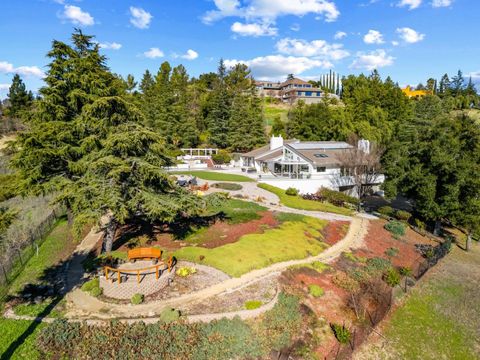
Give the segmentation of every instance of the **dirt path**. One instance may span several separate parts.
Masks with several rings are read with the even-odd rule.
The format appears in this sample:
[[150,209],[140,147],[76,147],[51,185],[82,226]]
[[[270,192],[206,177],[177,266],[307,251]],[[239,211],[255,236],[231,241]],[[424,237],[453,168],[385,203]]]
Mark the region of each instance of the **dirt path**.
[[[125,318],[152,317],[159,314],[164,308],[169,307],[180,308],[186,304],[203,300],[220,294],[226,292],[230,292],[248,285],[267,277],[275,274],[279,274],[290,266],[308,263],[315,261],[330,262],[343,252],[351,248],[355,248],[360,246],[368,230],[368,220],[360,217],[355,217],[351,221],[349,230],[345,238],[318,255],[299,260],[294,260],[273,264],[265,268],[252,271],[237,278],[232,278],[220,283],[198,291],[167,300],[161,300],[139,305],[119,305],[104,302],[85,293],[79,289],[75,289],[66,296],[69,303],[67,314],[67,318],[93,318],[100,319]],[[315,214],[308,213],[313,217]]]

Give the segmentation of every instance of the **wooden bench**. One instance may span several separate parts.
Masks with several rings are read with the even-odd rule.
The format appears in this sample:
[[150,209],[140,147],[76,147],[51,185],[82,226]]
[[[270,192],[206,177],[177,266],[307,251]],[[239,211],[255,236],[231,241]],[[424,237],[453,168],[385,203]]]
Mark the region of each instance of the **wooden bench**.
[[130,261],[134,261],[140,259],[145,259],[160,260],[162,255],[162,251],[160,249],[156,248],[134,248],[136,249],[129,250],[128,253],[128,260]]

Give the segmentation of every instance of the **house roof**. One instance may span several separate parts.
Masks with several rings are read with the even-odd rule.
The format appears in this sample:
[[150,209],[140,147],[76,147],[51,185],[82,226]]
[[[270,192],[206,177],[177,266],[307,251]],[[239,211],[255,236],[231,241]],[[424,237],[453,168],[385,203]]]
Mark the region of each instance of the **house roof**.
[[275,159],[282,156],[283,152],[283,147],[279,147],[281,148],[274,149],[273,151],[260,156],[256,157],[256,160],[267,161]]
[[345,142],[327,141],[322,141],[320,142],[301,142],[287,145],[287,147],[291,149],[305,160],[316,166],[336,165],[340,163],[338,156],[346,151],[354,148],[353,146]]
[[286,81],[282,83],[282,87],[285,86],[292,84],[296,84],[295,85],[299,84],[303,85],[305,84],[309,84],[309,83],[305,81],[298,78],[295,78],[287,80]]
[[[270,144],[268,144],[264,146],[253,150],[249,152],[242,154],[243,157],[250,157],[259,158],[269,154],[274,151],[278,150],[282,151],[282,147],[281,147],[274,149],[270,149]],[[295,139],[288,139],[290,140],[285,140],[283,141],[284,145],[286,144],[290,144],[299,141]]]

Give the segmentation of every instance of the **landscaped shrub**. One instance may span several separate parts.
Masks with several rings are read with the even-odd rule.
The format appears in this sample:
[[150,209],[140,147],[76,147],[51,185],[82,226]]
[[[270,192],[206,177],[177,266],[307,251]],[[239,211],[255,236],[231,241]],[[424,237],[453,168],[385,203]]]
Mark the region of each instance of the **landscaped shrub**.
[[386,273],[384,275],[384,280],[389,286],[393,287],[397,286],[400,282],[401,277],[400,276],[399,272],[394,268],[393,267],[389,269],[388,269]]
[[[293,339],[302,331],[302,318],[297,297],[280,294],[278,302],[273,309],[267,312],[261,321],[256,323],[244,322],[239,318],[218,320],[207,323],[191,323],[179,321],[172,321],[171,317],[178,319],[179,313],[172,309],[168,309],[159,317],[163,320],[151,325],[140,322],[128,324],[117,321],[113,321],[101,327],[84,323],[69,323],[65,321],[56,321],[42,329],[38,337],[38,348],[41,353],[39,358],[78,358],[83,359],[132,358],[174,360],[179,359],[193,360],[214,359],[218,360],[266,358],[272,350],[281,350],[291,345]],[[169,323],[163,322],[168,317]]]
[[160,314],[160,320],[164,323],[170,323],[176,321],[180,318],[181,314],[180,311],[172,308],[165,308]]
[[180,276],[181,277],[186,277],[190,275],[194,274],[198,271],[193,267],[181,267],[176,271],[176,275]]
[[351,338],[351,334],[350,330],[343,325],[335,324],[331,324],[331,328],[337,340],[342,344],[347,344],[349,343]]
[[81,288],[84,291],[95,297],[97,297],[101,295],[103,291],[100,287],[99,282],[99,278],[95,278],[93,279],[88,281],[83,284]]
[[338,271],[332,278],[332,282],[339,287],[345,290],[352,292],[358,290],[359,286],[359,282],[349,276],[344,272],[342,271]]
[[299,190],[295,188],[289,187],[285,192],[286,195],[293,196],[297,196],[299,192]]
[[217,154],[213,154],[212,156],[212,160],[217,164],[225,164],[230,163],[231,159],[232,159],[230,154],[224,150],[219,150]]
[[426,223],[421,220],[417,218],[415,218],[414,221],[414,225],[418,230],[423,231],[426,229]]
[[399,251],[399,249],[397,248],[392,247],[388,248],[385,252],[386,255],[390,257],[394,257],[398,255]]
[[214,188],[218,188],[224,190],[237,191],[242,189],[243,188],[242,185],[235,183],[215,183],[211,186]]
[[249,310],[253,310],[258,308],[262,306],[262,301],[256,300],[248,300],[250,301],[246,301],[244,305],[245,309]]
[[405,224],[399,221],[395,220],[386,223],[384,227],[384,228],[392,234],[395,239],[399,239],[400,237],[405,235],[406,229],[406,228]]
[[359,203],[359,199],[346,194],[342,192],[337,191],[326,188],[320,188],[316,195],[331,203],[338,206],[344,206],[347,204],[349,204],[357,206]]
[[310,295],[316,298],[324,295],[324,291],[320,286],[315,284],[312,284],[308,286],[308,290]]
[[394,209],[392,207],[388,206],[383,206],[379,208],[376,211],[382,215],[389,217],[392,217],[394,214]]
[[398,220],[403,221],[407,221],[411,218],[412,214],[409,212],[402,210],[398,210],[395,212],[395,216]]
[[131,301],[132,304],[137,305],[143,303],[144,299],[144,295],[142,294],[137,293],[132,296]]

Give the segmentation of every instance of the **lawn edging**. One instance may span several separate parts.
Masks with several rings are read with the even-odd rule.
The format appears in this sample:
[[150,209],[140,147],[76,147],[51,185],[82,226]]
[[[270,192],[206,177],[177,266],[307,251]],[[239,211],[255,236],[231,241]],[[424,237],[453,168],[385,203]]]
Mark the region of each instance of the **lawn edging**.
[[186,170],[188,171],[172,171],[168,174],[175,175],[189,175],[197,177],[201,179],[209,181],[230,182],[254,182],[255,180],[249,177],[242,175],[212,171],[192,170],[193,171]]

